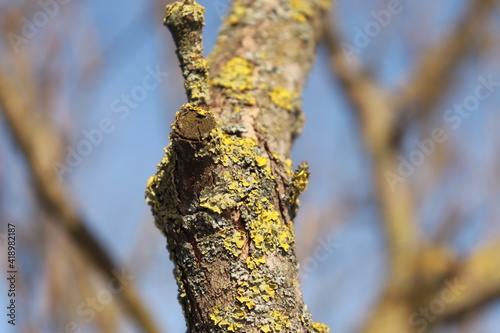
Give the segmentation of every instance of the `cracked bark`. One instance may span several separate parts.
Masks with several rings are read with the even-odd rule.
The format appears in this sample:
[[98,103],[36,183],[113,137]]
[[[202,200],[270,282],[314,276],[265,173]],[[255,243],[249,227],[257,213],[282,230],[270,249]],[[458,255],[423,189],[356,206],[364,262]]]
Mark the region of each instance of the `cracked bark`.
[[321,31],[321,20],[329,5],[328,1],[236,0],[221,30],[217,44],[208,61],[211,79],[207,80],[207,62],[202,58],[201,29],[204,9],[193,1],[187,0],[167,6],[166,23],[175,39],[189,102],[181,107],[172,126],[171,143],[155,175],[149,180],[146,193],[159,229],[165,234],[179,288],[179,300],[183,308],[188,332],[329,332],[325,325],[313,322],[303,301],[300,289],[293,231],[293,218],[298,205],[298,196],[306,187],[309,172],[306,164],[301,164],[294,173],[290,168],[289,154],[294,138],[301,132],[302,120],[300,96],[314,58]]

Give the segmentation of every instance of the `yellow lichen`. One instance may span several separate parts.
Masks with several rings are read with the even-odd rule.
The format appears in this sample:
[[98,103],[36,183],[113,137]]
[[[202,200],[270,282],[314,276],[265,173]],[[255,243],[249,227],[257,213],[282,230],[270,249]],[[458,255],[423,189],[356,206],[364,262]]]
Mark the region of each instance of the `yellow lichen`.
[[251,310],[255,307],[255,303],[254,299],[250,298],[246,296],[237,296],[236,298],[239,302],[247,307],[247,308]]
[[292,10],[292,18],[297,21],[303,23],[307,22],[307,18],[309,18],[314,15],[313,4],[310,2],[306,0],[290,0],[289,4]]
[[282,314],[278,311],[269,311],[271,312],[267,313],[266,320],[267,318],[268,323],[260,326],[259,327],[262,332],[266,332],[279,331],[285,328],[286,327],[290,327],[290,325],[289,316],[284,315]]
[[261,198],[257,190],[254,190],[249,193],[247,204],[256,214],[256,218],[250,221],[250,235],[255,247],[265,253],[275,250],[277,247],[281,247],[283,250],[288,251],[293,240],[293,234],[291,230],[288,226],[282,225],[279,212],[274,207],[266,198]]
[[179,297],[182,298],[186,297],[187,294],[186,293],[185,289],[184,284],[180,278],[180,276],[176,275],[175,278],[177,282],[177,284],[179,288]]
[[237,203],[233,198],[232,193],[220,193],[202,192],[200,196],[200,206],[209,209],[218,214],[222,213],[222,211],[234,208]]
[[[179,218],[178,209],[180,202],[174,181],[174,173],[177,157],[170,145],[169,147],[165,148],[165,154],[159,164],[156,174],[148,179],[146,190],[146,200],[152,208],[155,213],[155,216],[163,216],[168,219],[176,220]],[[158,227],[163,228],[161,225],[165,223],[165,221],[157,218],[156,220]]]
[[251,275],[249,280],[244,280],[238,281],[238,296],[236,297],[238,301],[250,310],[254,308],[257,302],[263,303],[261,301],[268,302],[275,296],[275,291],[278,287],[278,285],[272,281],[270,277],[266,275],[260,275],[257,271],[253,271]]
[[201,116],[205,116],[209,114],[209,111],[205,110],[201,108],[197,108],[196,113]]
[[287,89],[282,87],[277,86],[273,88],[273,89],[269,94],[270,97],[273,103],[290,111],[292,111],[293,107],[292,103],[294,99],[294,97],[292,93],[288,90]]
[[326,10],[330,9],[331,5],[332,5],[332,1],[330,0],[319,0],[319,5],[321,9]]
[[307,170],[301,169],[295,174],[293,178],[294,186],[301,192],[302,192],[306,189],[308,181],[309,176]]
[[[177,54],[179,58],[184,79],[184,85],[187,95],[189,101],[197,104],[206,102],[209,98],[208,87],[208,67],[202,53],[203,47],[201,29],[204,23],[204,16],[205,8],[194,1],[178,1],[166,6],[166,14],[164,22],[173,33],[177,48]],[[185,24],[188,20],[190,24]]]
[[262,264],[266,262],[266,261],[265,257],[258,257],[250,256],[246,258],[246,262],[247,266],[250,270],[252,270]]
[[241,96],[237,96],[237,99],[245,105],[253,106],[256,105],[256,101],[254,96],[248,93],[246,94],[242,94]]
[[247,90],[252,88],[252,75],[254,67],[252,63],[243,58],[239,57],[233,57],[224,65],[217,76],[212,80],[212,84],[215,85],[220,86],[231,89],[235,91],[240,91]]
[[317,322],[313,322],[312,325],[314,332],[319,333],[330,333],[330,329],[327,325]]
[[203,21],[204,17],[205,8],[197,3],[195,2],[189,3],[178,1],[170,4],[166,6],[166,16],[163,23],[172,25],[177,26],[183,25],[186,17],[190,16],[192,21]]
[[224,309],[221,305],[217,305],[214,309],[213,313],[210,314],[210,318],[211,318],[214,324],[231,332],[235,332],[244,325],[240,322],[246,318],[246,314],[244,310],[239,306],[225,307]]
[[241,93],[231,92],[227,94],[229,97],[234,98],[241,102],[242,104],[252,106],[256,104],[256,101],[254,96],[249,93]]
[[245,233],[237,230],[234,233],[233,231],[231,236],[228,236],[226,231],[221,231],[221,235],[224,239],[224,246],[230,253],[236,257],[238,257],[242,252],[242,250],[241,250],[244,245],[246,240]]
[[154,176],[151,176],[150,178],[149,176],[146,187],[148,188],[151,187],[151,186],[156,180]]
[[229,16],[228,16],[226,21],[228,25],[233,25],[239,23],[241,19],[244,15],[247,7],[239,5],[234,5],[232,11]]
[[262,156],[258,156],[256,159],[257,166],[261,167],[266,165],[268,160],[268,159]]
[[[200,196],[200,205],[218,214],[242,205],[249,210],[251,215],[245,218],[251,241],[261,256],[279,248],[288,251],[293,243],[294,236],[291,226],[283,223],[281,215],[274,205],[272,189],[275,185],[269,161],[253,138],[244,138],[224,133],[217,127],[210,134],[210,140],[205,148],[200,151],[200,155],[207,154],[213,157],[214,162],[230,168],[218,176],[218,182],[215,188],[203,191]],[[238,256],[240,252],[231,247],[231,253]],[[230,233],[225,237],[234,237]],[[235,242],[224,239],[231,244]],[[267,187],[262,185],[267,183]]]
[[291,177],[293,176],[292,165],[293,164],[292,160],[288,158],[283,161],[277,154],[273,154],[272,157],[273,161],[275,161],[275,162],[283,167],[285,172],[287,176]]
[[309,177],[310,173],[307,163],[304,162],[299,165],[292,178],[293,191],[290,198],[291,202],[298,205],[298,196],[303,192],[304,192],[307,187]]

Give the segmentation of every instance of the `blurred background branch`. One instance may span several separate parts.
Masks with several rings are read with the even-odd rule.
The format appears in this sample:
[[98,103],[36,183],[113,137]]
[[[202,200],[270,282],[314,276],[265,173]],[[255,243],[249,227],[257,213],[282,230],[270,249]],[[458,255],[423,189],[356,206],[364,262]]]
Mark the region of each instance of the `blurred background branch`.
[[[72,254],[83,255],[99,272],[106,281],[119,278],[121,271],[113,261],[106,250],[99,244],[74,206],[62,185],[55,172],[54,163],[63,160],[62,140],[57,137],[55,133],[41,113],[36,112],[36,104],[29,104],[30,100],[35,102],[36,98],[20,95],[23,85],[17,82],[14,77],[8,77],[0,68],[0,108],[15,140],[24,156],[31,175],[37,199],[50,217],[50,221],[58,223],[77,250],[68,252]],[[118,294],[125,308],[129,313],[146,332],[159,332],[148,312],[144,307],[137,292],[131,283],[123,286],[123,290]],[[101,323],[108,323],[107,319]],[[30,79],[35,82],[35,78]],[[25,78],[30,80],[29,76]]]
[[484,39],[485,25],[498,2],[486,0],[472,0],[462,16],[445,38],[435,42],[437,46],[424,51],[402,93],[395,91],[387,92],[371,73],[374,72],[358,59],[354,62],[348,57],[337,27],[331,21],[325,24],[325,41],[330,57],[330,64],[334,74],[359,119],[364,143],[373,159],[373,175],[377,200],[384,224],[390,267],[386,286],[377,306],[372,309],[372,314],[365,327],[363,332],[409,331],[413,329],[412,312],[423,307],[442,293],[442,289],[435,290],[445,278],[454,277],[467,285],[482,285],[484,289],[470,288],[439,317],[432,320],[433,325],[427,325],[418,332],[428,331],[442,320],[461,319],[466,311],[474,310],[484,302],[490,302],[498,298],[498,275],[488,271],[489,263],[495,262],[498,268],[498,253],[493,252],[472,254],[470,260],[479,271],[470,273],[470,263],[453,263],[453,255],[447,244],[433,244],[420,237],[421,231],[417,204],[411,194],[416,191],[412,183],[406,180],[394,185],[390,175],[397,175],[401,167],[401,157],[405,154],[401,140],[406,137],[411,129],[410,125],[421,122],[424,115],[436,110],[437,103],[446,97],[468,55],[477,44],[478,39]]

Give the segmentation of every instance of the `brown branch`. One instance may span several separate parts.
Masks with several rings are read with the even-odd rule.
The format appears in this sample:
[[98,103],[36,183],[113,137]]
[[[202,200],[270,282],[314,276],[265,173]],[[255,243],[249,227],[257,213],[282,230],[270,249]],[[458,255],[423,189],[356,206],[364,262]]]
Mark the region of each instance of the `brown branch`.
[[[159,229],[165,234],[180,292],[179,298],[184,311],[189,332],[218,332],[235,331],[255,333],[276,331],[293,332],[329,332],[328,328],[312,321],[303,301],[299,286],[292,221],[297,207],[297,197],[305,188],[309,173],[307,166],[302,163],[294,174],[286,162],[294,139],[302,127],[300,98],[321,34],[321,17],[328,7],[326,1],[298,1],[264,0],[257,3],[251,0],[235,0],[220,33],[218,43],[210,57],[210,82],[206,77],[206,64],[201,55],[201,25],[199,19],[204,9],[193,0],[185,0],[167,6],[167,23],[175,38],[190,103],[182,105],[172,126],[171,143],[155,175],[147,186],[147,199],[151,205]],[[207,83],[210,97],[206,106],[191,97],[193,91],[203,91]]]
[[[49,124],[42,119],[38,119],[34,107],[21,94],[22,89],[16,85],[13,79],[0,72],[0,107],[8,124],[15,141],[18,145],[25,158],[31,174],[36,196],[43,206],[52,217],[51,221],[58,224],[66,233],[73,243],[80,251],[106,279],[115,279],[121,273],[107,252],[99,243],[88,229],[85,222],[76,209],[66,194],[66,190],[56,176],[51,164],[54,156],[61,154],[62,148],[58,139],[50,128]],[[156,328],[153,320],[140,300],[134,288],[130,282],[119,295],[124,306],[137,323],[147,332],[155,333],[160,331]]]
[[459,270],[450,281],[456,281],[456,285],[454,290],[450,290],[450,285],[446,285],[435,294],[434,298],[441,298],[445,293],[450,294],[450,291],[454,294],[453,300],[448,304],[443,312],[440,316],[439,320],[443,321],[456,319],[476,310],[481,307],[490,304],[492,301],[500,299],[500,271],[499,267],[500,261],[500,245],[496,242],[484,246],[466,259],[460,266]]
[[390,294],[410,292],[414,276],[414,265],[418,248],[418,232],[410,186],[406,179],[396,184],[392,183],[390,177],[398,175],[399,162],[397,158],[398,151],[392,140],[394,133],[394,109],[389,100],[365,70],[355,71],[348,62],[340,47],[340,39],[337,31],[329,24],[325,24],[324,36],[330,55],[330,64],[345,93],[359,117],[363,140],[374,161],[374,174],[375,190],[381,195],[378,199],[388,243],[388,250],[390,258]]
[[498,4],[498,0],[471,0],[468,8],[454,29],[445,37],[436,43],[437,45],[430,48],[423,53],[420,60],[416,65],[410,78],[408,84],[404,89],[396,103],[396,109],[402,112],[409,112],[414,109],[420,115],[428,114],[450,88],[454,81],[455,75],[460,66],[467,58],[473,44],[476,43],[481,31],[488,17]]
[[[327,45],[331,56],[331,66],[334,70],[342,88],[359,117],[364,141],[374,160],[374,177],[389,245],[390,269],[388,282],[379,302],[362,331],[372,333],[394,331],[413,331],[415,327],[412,321],[418,313],[420,307],[428,305],[428,301],[441,290],[440,282],[447,277],[452,276],[459,266],[454,261],[452,253],[446,246],[425,244],[418,238],[416,215],[410,188],[407,179],[393,187],[386,176],[388,172],[397,175],[399,149],[398,144],[401,102],[393,104],[384,95],[376,83],[366,70],[354,70],[344,56],[340,47],[340,39],[336,31],[328,28],[325,33]],[[455,307],[449,307],[450,314],[432,323],[426,323],[425,331],[435,324],[447,318],[453,318],[498,296],[498,275],[491,273],[489,278],[483,279],[481,283],[490,286],[485,293],[470,290],[469,297],[463,297],[463,303],[456,302]],[[428,81],[428,77],[444,86],[446,76],[451,75],[458,60],[453,60],[450,67],[446,55],[450,52],[457,52],[468,45],[457,37],[454,43],[447,43],[442,49],[437,57],[441,63],[438,69],[432,68],[437,64],[427,60],[425,69],[419,69],[418,73]],[[435,84],[421,81],[420,86],[426,92],[415,94],[413,98],[428,94],[424,99],[430,101],[429,106],[437,101],[438,94],[434,96]],[[464,39],[472,43],[472,26],[477,30],[480,19],[474,18],[474,23],[468,22],[463,30],[458,33],[467,34]],[[474,1],[473,11],[484,14],[488,10],[484,9],[494,1]],[[475,254],[469,264],[465,264],[465,271],[469,271],[468,266],[477,264],[481,257]],[[489,260],[496,257],[490,254]]]
[[391,136],[394,119],[393,120],[392,108],[385,92],[380,89],[377,84],[369,74],[369,71],[362,64],[358,64],[356,69],[348,62],[346,57],[341,48],[341,41],[339,33],[336,27],[329,20],[325,20],[323,34],[325,43],[330,55],[330,66],[353,108],[359,117],[362,124],[362,129],[367,137],[376,138],[373,142],[367,142],[367,147],[374,152],[378,151],[389,144]]

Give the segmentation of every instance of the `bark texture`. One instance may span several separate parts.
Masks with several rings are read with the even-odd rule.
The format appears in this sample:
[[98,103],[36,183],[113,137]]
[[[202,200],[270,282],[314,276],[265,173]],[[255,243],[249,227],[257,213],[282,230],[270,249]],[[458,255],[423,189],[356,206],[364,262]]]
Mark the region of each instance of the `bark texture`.
[[286,0],[235,1],[220,33],[218,43],[209,60],[210,77],[207,83],[207,64],[202,57],[201,31],[203,8],[193,1],[188,0],[167,6],[166,24],[172,32],[183,72],[189,102],[181,107],[172,126],[171,141],[157,172],[148,182],[147,199],[151,205],[159,229],[165,234],[179,288],[179,299],[183,308],[189,332],[330,332],[325,325],[313,322],[305,304],[300,290],[292,221],[298,205],[298,196],[306,188],[309,171],[305,162],[293,173],[289,156],[293,140],[300,132],[302,125],[300,96],[320,38],[322,16],[329,6],[329,1]]

